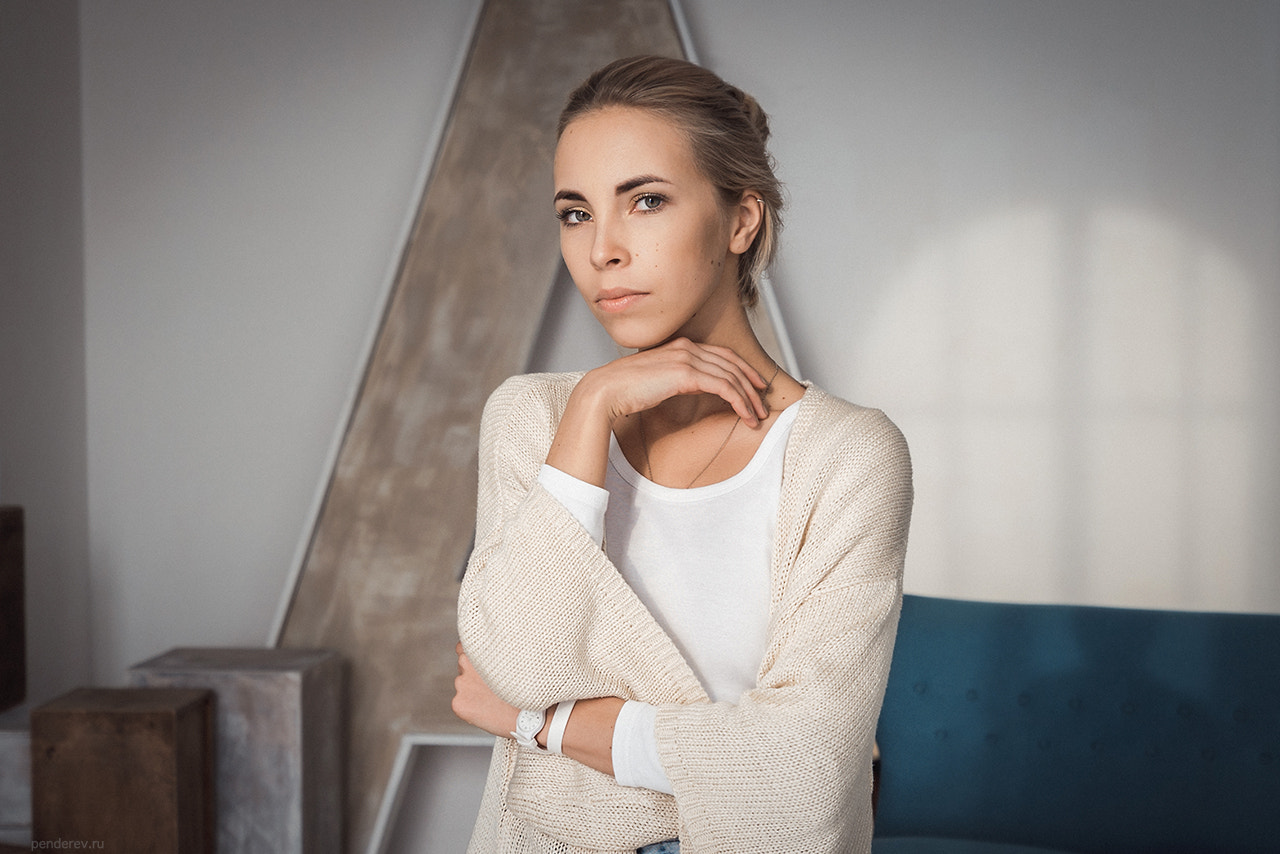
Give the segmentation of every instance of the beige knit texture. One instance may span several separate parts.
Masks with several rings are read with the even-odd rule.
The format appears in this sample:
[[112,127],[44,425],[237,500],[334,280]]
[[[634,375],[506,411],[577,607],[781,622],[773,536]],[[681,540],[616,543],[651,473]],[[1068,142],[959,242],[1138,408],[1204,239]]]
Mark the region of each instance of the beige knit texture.
[[850,404],[809,386],[787,445],[772,570],[770,640],[753,689],[736,704],[712,703],[678,650],[581,525],[536,480],[578,374],[516,376],[497,389],[486,406],[481,431],[476,544],[459,600],[459,637],[479,673],[499,697],[520,708],[545,708],[561,700],[613,696],[656,704],[658,749],[676,795],[619,786],[610,778],[564,757],[528,751],[506,738],[498,738],[469,854],[631,854],[643,844],[679,837],[683,854],[869,852],[871,836],[871,752],[901,605],[901,581],[912,499],[910,459],[903,436],[883,413]]

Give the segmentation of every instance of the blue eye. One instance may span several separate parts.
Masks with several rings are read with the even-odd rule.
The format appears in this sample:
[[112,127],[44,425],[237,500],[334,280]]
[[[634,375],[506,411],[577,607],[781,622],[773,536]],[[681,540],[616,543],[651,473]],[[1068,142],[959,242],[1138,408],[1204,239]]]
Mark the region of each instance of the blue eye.
[[663,196],[656,194],[646,194],[639,197],[636,202],[636,208],[642,212],[649,212],[656,211],[666,200]]
[[567,225],[577,225],[591,220],[590,214],[579,208],[569,208],[561,211],[557,211],[556,216],[561,222]]

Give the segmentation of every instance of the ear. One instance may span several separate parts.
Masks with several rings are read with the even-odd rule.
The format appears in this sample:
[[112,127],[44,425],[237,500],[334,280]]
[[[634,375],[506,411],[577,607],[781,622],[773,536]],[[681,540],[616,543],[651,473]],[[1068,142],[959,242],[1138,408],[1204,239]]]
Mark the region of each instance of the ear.
[[766,203],[758,192],[750,190],[744,192],[732,210],[732,220],[733,228],[728,250],[737,255],[743,255],[750,247],[763,226],[766,214]]

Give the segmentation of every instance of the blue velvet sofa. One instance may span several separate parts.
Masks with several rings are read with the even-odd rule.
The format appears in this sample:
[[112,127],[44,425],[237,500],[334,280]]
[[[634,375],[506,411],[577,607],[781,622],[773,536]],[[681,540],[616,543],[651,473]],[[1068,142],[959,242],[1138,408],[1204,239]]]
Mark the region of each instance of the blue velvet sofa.
[[904,604],[887,691],[877,733],[880,761],[874,854],[1031,854],[1035,852],[1219,852],[1225,854],[1280,852],[1280,615],[1220,614],[1071,606],[996,604],[907,595]]

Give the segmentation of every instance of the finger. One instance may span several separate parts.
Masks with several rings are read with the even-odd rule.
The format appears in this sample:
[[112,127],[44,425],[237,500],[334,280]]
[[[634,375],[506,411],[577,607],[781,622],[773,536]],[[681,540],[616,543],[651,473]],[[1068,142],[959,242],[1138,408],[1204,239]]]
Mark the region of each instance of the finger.
[[[771,380],[767,378],[749,362],[732,349],[714,345],[703,345],[703,349],[707,352],[715,355],[722,359],[745,377],[747,384],[753,392],[758,390],[762,392],[770,386]],[[763,414],[767,415],[767,407],[761,410]],[[753,400],[758,399],[759,395],[753,395]]]
[[729,404],[738,416],[754,427],[758,422],[759,418],[749,385],[741,375],[714,364],[706,364],[695,369],[694,384],[697,391],[717,396]]
[[[749,362],[742,358],[735,352],[729,350],[729,356],[738,367],[743,371],[750,383],[750,390],[749,399],[762,420],[770,415],[766,396],[773,381],[772,377],[767,379]],[[772,376],[777,377],[776,370]]]
[[757,385],[759,373],[733,352],[718,347],[719,353],[708,349],[704,356],[704,364],[699,366],[704,372],[726,383],[722,388],[712,390],[728,402],[740,416],[752,426],[768,416],[768,410]]

